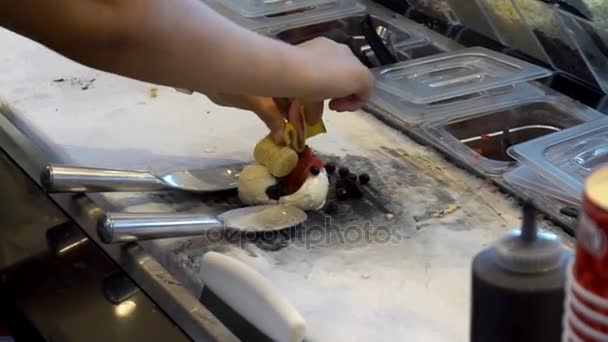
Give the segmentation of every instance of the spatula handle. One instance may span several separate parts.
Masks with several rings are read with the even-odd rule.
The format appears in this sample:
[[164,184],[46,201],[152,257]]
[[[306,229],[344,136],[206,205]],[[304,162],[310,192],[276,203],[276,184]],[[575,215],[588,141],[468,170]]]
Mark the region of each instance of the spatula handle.
[[188,236],[202,235],[210,231],[219,231],[222,227],[222,223],[215,218],[199,214],[174,214],[170,213],[166,214],[152,213],[107,213],[98,223],[98,233],[101,239],[106,243],[117,243],[141,240],[157,239]]
[[59,165],[50,165],[41,173],[41,182],[48,192],[54,193],[61,192],[72,192],[76,193],[87,192],[118,192],[141,191],[155,191],[167,189],[167,186],[158,178],[152,174],[147,172],[104,169],[65,166]]

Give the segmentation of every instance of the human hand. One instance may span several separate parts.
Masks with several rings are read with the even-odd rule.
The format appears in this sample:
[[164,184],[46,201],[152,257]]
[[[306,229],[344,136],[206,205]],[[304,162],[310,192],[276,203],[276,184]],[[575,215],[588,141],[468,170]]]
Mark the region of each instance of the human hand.
[[306,117],[307,124],[314,124],[319,122],[322,118],[324,106],[323,101],[315,102],[304,102],[300,100],[294,100],[282,98],[275,99],[268,97],[251,96],[230,94],[223,94],[208,96],[210,100],[219,105],[224,106],[237,108],[254,112],[266,125],[270,129],[274,142],[280,145],[285,145],[285,125],[287,120],[293,124],[296,130],[299,143],[303,144],[305,140],[304,125],[299,107],[303,106]]
[[354,56],[349,47],[335,42],[326,38],[320,37],[295,46],[300,49],[300,55],[303,59],[303,65],[304,71],[310,74],[313,92],[306,97],[314,102],[327,99],[331,99],[329,106],[332,110],[341,111],[350,111],[358,109],[365,104],[371,95],[374,84],[374,78],[370,71]]

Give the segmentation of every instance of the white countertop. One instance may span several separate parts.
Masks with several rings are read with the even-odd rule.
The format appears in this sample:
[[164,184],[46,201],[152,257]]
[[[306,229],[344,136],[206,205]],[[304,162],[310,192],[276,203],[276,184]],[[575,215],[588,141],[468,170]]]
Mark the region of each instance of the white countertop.
[[[261,249],[251,244],[244,247],[208,245],[201,239],[173,239],[143,244],[179,279],[196,294],[201,289],[196,266],[200,255],[207,249],[219,250],[245,262],[268,278],[279,293],[288,299],[308,322],[307,339],[317,341],[399,340],[422,341],[468,341],[469,316],[470,264],[473,256],[505,230],[519,224],[519,208],[492,186],[450,165],[434,152],[418,145],[364,112],[340,113],[328,112],[325,117],[329,133],[311,140],[310,145],[321,153],[349,160],[369,160],[378,175],[375,179],[389,201],[387,208],[396,215],[392,221],[382,215],[369,218],[374,223],[393,224],[400,237],[391,243],[368,243],[306,246],[293,244],[274,252]],[[19,127],[59,156],[55,161],[76,163],[85,166],[149,170],[159,172],[221,164],[229,160],[250,160],[253,146],[267,132],[264,126],[252,113],[217,107],[201,95],[188,96],[160,86],[157,98],[151,95],[152,85],[89,69],[67,60],[32,42],[0,29],[0,97],[4,103],[3,109]],[[106,197],[114,209],[133,211],[205,211],[208,206],[199,198],[188,196],[163,196],[139,194],[113,194]],[[420,222],[413,218],[440,202],[445,195],[460,208],[442,217],[427,217]]]

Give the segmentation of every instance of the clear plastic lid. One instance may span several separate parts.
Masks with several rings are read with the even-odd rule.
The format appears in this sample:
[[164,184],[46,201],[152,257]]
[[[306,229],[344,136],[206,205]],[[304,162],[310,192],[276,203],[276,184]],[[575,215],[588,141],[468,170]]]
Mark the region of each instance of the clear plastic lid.
[[508,184],[527,189],[531,191],[560,201],[564,203],[579,206],[581,205],[581,198],[572,193],[569,193],[554,183],[544,177],[526,165],[522,165],[504,174],[503,178]]
[[506,106],[535,98],[539,98],[545,95],[545,91],[542,88],[526,83],[513,85],[477,92],[427,104],[417,104],[409,102],[392,93],[387,92],[381,89],[377,89],[370,100],[370,103],[391,113],[397,119],[407,124],[412,125],[430,124],[439,121],[462,116],[466,116],[474,112],[484,111]]
[[511,147],[508,152],[512,157],[526,164],[546,178],[562,188],[567,192],[579,197],[582,196],[585,178],[595,169],[604,165],[608,165],[608,117],[596,120],[515,146]]
[[594,77],[586,63],[577,48],[576,43],[576,39],[571,38],[566,27],[561,24],[557,9],[557,6],[548,4],[537,0],[513,0],[522,16],[551,60],[551,64],[557,68],[567,73],[592,84],[594,83]]
[[245,17],[252,18],[259,18],[259,17],[276,15],[282,13],[302,11],[322,5],[327,4],[334,4],[338,2],[338,0],[218,0],[222,3],[234,11]]
[[526,23],[519,10],[512,0],[477,0],[487,16],[489,21],[497,31],[497,35],[501,37],[504,45],[518,49],[539,60],[550,64],[552,62],[530,28]]
[[548,70],[514,58],[483,48],[476,47],[432,56],[396,64],[375,70],[378,88],[394,94],[409,102],[417,104],[428,104],[465,95],[507,86],[549,76],[552,73]]
[[608,28],[603,28],[596,24],[562,11],[558,11],[560,22],[565,28],[588,67],[597,82],[604,91],[608,93]]
[[457,24],[458,21],[451,6],[450,5],[448,0],[406,0],[410,5],[413,8],[427,15],[445,22],[452,24]]
[[494,23],[488,20],[489,18],[485,12],[485,9],[478,4],[477,0],[448,0],[457,18],[462,24],[464,26],[472,29],[479,33],[483,34],[504,45],[506,44],[495,28]]

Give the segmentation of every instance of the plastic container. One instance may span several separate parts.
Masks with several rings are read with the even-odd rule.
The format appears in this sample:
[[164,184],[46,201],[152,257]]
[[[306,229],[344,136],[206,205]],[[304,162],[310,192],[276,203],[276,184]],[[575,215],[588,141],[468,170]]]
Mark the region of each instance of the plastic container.
[[513,146],[508,151],[509,155],[527,165],[543,176],[568,192],[582,197],[584,180],[591,173],[594,168],[608,164],[608,116],[603,118],[564,130],[558,133],[536,139],[536,140]]
[[485,12],[485,8],[481,7],[476,0],[447,0],[457,19],[462,25],[488,37],[506,46],[506,43],[498,33],[494,22],[490,21],[488,16]]
[[601,26],[608,27],[608,5],[605,0],[577,0],[583,3],[585,12],[589,14],[592,19],[594,23]]
[[416,104],[428,104],[465,95],[507,86],[549,76],[551,72],[545,69],[505,55],[483,48],[470,48],[396,64],[375,70],[378,88],[398,96],[404,100]]
[[579,206],[581,205],[581,198],[568,193],[537,173],[527,166],[523,165],[503,174],[503,178],[508,184],[527,189],[535,193],[543,195],[560,201],[564,203]]
[[334,5],[339,1],[337,0],[264,0],[222,0],[221,2],[234,11],[244,17],[253,18],[268,17],[282,13],[297,12],[303,11],[320,6]]
[[512,0],[476,0],[483,10],[483,13],[487,16],[488,20],[493,26],[504,45],[511,47],[524,52],[540,61],[551,64],[551,60],[540,43],[523,18],[519,10]]
[[[380,65],[372,51],[368,42],[362,32],[362,22],[364,15],[353,15],[321,21],[315,21],[295,27],[284,27],[280,31],[268,32],[272,36],[292,44],[297,44],[318,37],[322,36],[347,45],[364,63],[371,67]],[[437,46],[410,25],[405,24],[402,20],[397,20],[373,14],[371,19],[376,31],[382,31],[388,42],[384,42],[398,59],[402,61],[438,54],[444,52],[441,48]]]
[[459,22],[448,0],[405,0],[410,4],[410,8],[412,8],[426,15],[441,21],[448,24],[458,24]]
[[208,0],[207,4],[215,10],[240,25],[255,31],[262,31],[274,27],[278,27],[288,25],[295,25],[317,19],[324,18],[326,19],[364,12],[366,8],[360,1],[354,0],[306,0],[300,1],[290,0],[286,1],[282,0],[273,1],[255,0]]
[[595,80],[605,93],[608,93],[608,28],[603,28],[598,25],[563,11],[557,11],[557,16],[564,29],[569,35],[592,74]]
[[575,42],[566,31],[559,18],[556,6],[552,6],[537,0],[512,0],[516,7],[542,46],[546,53],[551,59],[551,64],[557,68],[578,78],[591,84],[595,84],[594,77],[587,64],[579,52]]
[[450,117],[463,116],[479,111],[481,109],[488,109],[495,108],[530,99],[543,97],[546,93],[544,89],[527,83],[509,86],[469,94],[427,104],[415,104],[407,101],[394,94],[379,90],[375,91],[370,100],[370,104],[377,107],[385,109],[398,120],[409,126],[417,126],[443,120]]
[[434,122],[423,127],[428,134],[436,138],[443,148],[470,166],[474,166],[479,171],[487,175],[500,175],[519,164],[509,155],[508,150],[511,146],[534,140],[586,122],[603,117],[600,113],[564,97],[558,96],[545,96],[537,98],[533,98],[508,102],[501,106],[481,107],[464,115],[455,115],[447,116],[441,121]]

